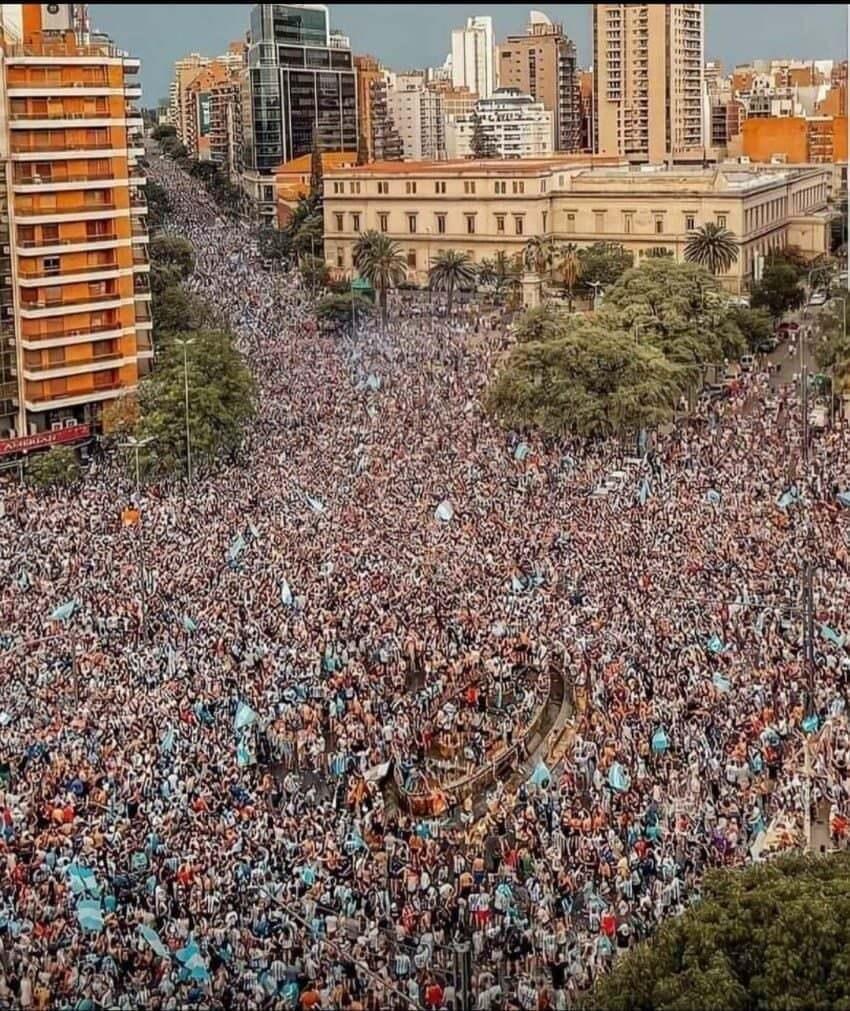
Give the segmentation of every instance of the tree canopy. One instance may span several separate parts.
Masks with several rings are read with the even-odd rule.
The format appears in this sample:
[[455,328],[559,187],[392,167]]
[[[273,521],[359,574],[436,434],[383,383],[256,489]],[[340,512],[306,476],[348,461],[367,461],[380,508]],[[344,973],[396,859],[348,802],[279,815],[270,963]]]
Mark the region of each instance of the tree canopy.
[[579,251],[581,281],[587,290],[592,290],[594,283],[600,283],[606,290],[617,281],[634,263],[633,255],[620,244],[616,243],[598,242]]
[[506,424],[517,429],[533,425],[554,436],[576,435],[587,439],[635,432],[643,428],[662,424],[671,419],[678,399],[684,390],[678,368],[659,351],[648,344],[636,345],[628,333],[611,329],[608,321],[572,316],[564,319],[557,338],[517,344],[487,394],[487,407]]
[[358,293],[349,292],[328,294],[316,304],[316,316],[318,321],[330,329],[340,331],[347,329],[352,330],[352,321],[355,327],[374,314],[374,306],[369,299]]
[[[199,465],[208,464],[225,455],[233,455],[241,443],[247,423],[254,415],[256,398],[254,380],[230,333],[224,330],[205,329],[192,333],[193,344],[185,350],[189,389],[189,424],[192,458]],[[139,396],[141,415],[138,433],[141,438],[151,437],[155,440],[147,454],[146,466],[166,473],[183,469],[187,460],[184,369],[183,349],[172,338],[159,348],[156,370],[141,383]]]
[[76,452],[73,448],[66,446],[54,446],[45,452],[34,455],[29,461],[26,471],[26,478],[29,483],[39,488],[64,487],[72,485],[79,479],[81,471]]
[[359,235],[353,250],[354,263],[361,276],[368,280],[377,293],[382,314],[382,321],[386,326],[388,290],[405,280],[407,271],[405,259],[400,246],[384,234],[371,230]]
[[806,299],[805,290],[801,284],[799,271],[790,263],[783,261],[774,261],[765,266],[762,278],[752,289],[750,298],[751,308],[765,308],[775,320],[781,318],[784,314],[803,305]]
[[794,1011],[850,1009],[850,855],[844,853],[823,859],[792,856],[742,870],[710,872],[704,881],[701,902],[679,918],[668,920],[651,940],[632,949],[581,1003],[589,1011],[689,1011],[694,1008],[716,1011]]
[[471,287],[475,283],[477,272],[473,259],[466,253],[451,249],[439,252],[434,259],[430,270],[429,283],[434,290],[447,292],[447,313],[451,313],[455,289]]

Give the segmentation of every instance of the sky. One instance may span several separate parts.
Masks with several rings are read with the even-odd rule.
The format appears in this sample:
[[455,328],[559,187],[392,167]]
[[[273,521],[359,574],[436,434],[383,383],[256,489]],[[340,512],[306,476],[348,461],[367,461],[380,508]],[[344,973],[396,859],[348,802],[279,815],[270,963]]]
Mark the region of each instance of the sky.
[[[167,94],[173,61],[191,51],[213,56],[225,50],[228,41],[245,37],[251,4],[96,4],[90,4],[92,26],[109,33],[117,44],[141,59],[145,104],[153,105]],[[332,25],[350,36],[355,53],[370,53],[395,70],[442,64],[449,49],[451,28],[462,26],[469,15],[491,14],[497,39],[524,30],[531,4],[374,4],[330,3]],[[847,55],[847,4],[706,4],[706,58],[720,58],[728,66],[758,58],[846,59]],[[591,4],[543,5],[539,8],[564,25],[565,31],[576,43],[581,65],[591,64]]]

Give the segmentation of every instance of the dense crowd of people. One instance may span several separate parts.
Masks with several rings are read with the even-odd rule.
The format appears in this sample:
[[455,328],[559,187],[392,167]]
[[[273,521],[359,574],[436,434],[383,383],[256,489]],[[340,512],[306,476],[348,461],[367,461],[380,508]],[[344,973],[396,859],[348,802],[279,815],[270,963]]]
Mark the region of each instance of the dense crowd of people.
[[[843,633],[850,591],[847,517],[835,497],[850,484],[849,445],[840,430],[814,440],[810,468],[802,468],[795,391],[763,372],[747,377],[729,400],[705,406],[639,457],[617,445],[578,446],[503,431],[482,409],[480,396],[509,339],[498,322],[407,313],[400,301],[385,331],[375,322],[350,335],[323,335],[295,273],[264,270],[246,227],[222,216],[204,192],[172,163],[154,158],[150,172],[169,191],[172,229],[193,240],[198,258],[191,286],[229,321],[259,380],[260,410],[237,463],[184,481],[145,484],[139,499],[140,526],[123,528],[120,513],[134,487],[125,468],[99,461],[70,495],[6,486],[0,529],[0,1008],[306,1009],[459,1008],[468,986],[476,1010],[569,1008],[619,954],[698,898],[704,871],[754,860],[783,832],[801,843],[804,740],[811,741],[811,795],[828,807],[833,843],[844,840],[850,803],[850,744],[845,709],[849,668]],[[578,700],[564,755],[463,805],[413,816],[398,790],[423,777],[446,786],[521,739],[548,692],[551,665],[563,668]],[[803,561],[815,559],[814,674],[804,663],[801,614]],[[148,560],[144,635],[138,589],[138,535]]]

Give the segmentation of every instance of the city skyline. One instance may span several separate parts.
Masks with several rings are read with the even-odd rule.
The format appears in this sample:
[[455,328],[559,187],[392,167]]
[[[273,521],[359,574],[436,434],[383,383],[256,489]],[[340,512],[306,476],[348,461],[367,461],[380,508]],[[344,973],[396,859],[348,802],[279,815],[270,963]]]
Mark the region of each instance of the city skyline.
[[[330,4],[332,26],[350,35],[354,52],[370,53],[395,70],[442,64],[451,47],[451,30],[464,24],[469,15],[490,14],[494,20],[494,32],[497,43],[511,33],[523,31],[530,9],[540,9],[564,25],[565,32],[577,45],[579,64],[587,67],[592,61],[590,4],[573,5],[493,4],[489,5],[441,4],[429,6],[426,17],[412,4],[409,14],[417,19],[416,30],[411,32],[410,19],[386,19],[384,6],[372,4]],[[95,26],[111,34],[120,46],[131,50],[142,59],[142,79],[146,104],[154,104],[166,96],[174,61],[189,52],[197,51],[210,56],[224,51],[229,41],[245,37],[252,3],[208,7],[200,21],[196,4],[156,5],[99,4],[93,6],[92,17]],[[757,58],[846,59],[847,11],[846,5],[826,4],[809,5],[804,21],[778,16],[765,20],[763,7],[756,4],[707,4],[706,9],[706,57],[722,59],[727,66]],[[161,20],[170,26],[165,36],[149,34],[148,26]]]

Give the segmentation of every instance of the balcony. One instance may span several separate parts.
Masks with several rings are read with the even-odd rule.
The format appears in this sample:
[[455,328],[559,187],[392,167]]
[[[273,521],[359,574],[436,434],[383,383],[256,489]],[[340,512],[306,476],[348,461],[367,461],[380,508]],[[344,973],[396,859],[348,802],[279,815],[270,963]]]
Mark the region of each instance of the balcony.
[[133,227],[131,234],[132,244],[147,244],[149,241],[149,231],[145,228],[141,228]]
[[119,351],[112,353],[54,363],[44,362],[36,364],[24,363],[23,371],[25,378],[32,380],[51,378],[81,373],[98,371],[106,368],[110,368],[130,362],[132,358],[127,359],[123,353]]
[[89,277],[93,275],[116,276],[122,271],[130,272],[131,267],[123,267],[115,262],[104,264],[85,266],[45,270],[21,271],[18,275],[18,280],[21,285],[31,287],[41,285],[46,278],[55,283],[67,284],[72,283],[78,278]]
[[25,394],[25,405],[28,410],[35,411],[55,410],[78,405],[113,399],[122,393],[129,393],[136,392],[138,388],[136,383],[123,383],[119,381],[72,394],[64,393],[33,395]]
[[22,142],[14,143],[11,148],[11,155],[32,153],[39,154],[60,154],[84,150],[89,151],[101,151],[114,149],[111,141],[79,144],[75,143],[62,144],[39,142]]
[[80,145],[71,144],[60,147],[56,145],[35,145],[16,146],[10,153],[11,160],[20,162],[33,161],[89,159],[107,157],[112,158],[127,157],[128,149],[122,146],[115,146],[115,143]]
[[122,306],[131,304],[132,298],[124,297],[119,293],[85,296],[77,299],[66,300],[41,300],[22,303],[20,309],[21,319],[55,318],[59,316],[87,312],[101,311],[105,309],[116,309]]
[[20,338],[21,346],[26,349],[33,350],[53,347],[78,345],[84,343],[91,343],[97,340],[118,339],[125,335],[133,332],[133,326],[123,328],[117,321],[104,324],[68,330],[56,328],[35,334],[22,334]]
[[131,242],[130,237],[121,237],[113,233],[61,239],[44,239],[22,240],[17,241],[15,245],[16,253],[20,256],[47,255],[74,252],[83,252],[100,249],[109,249],[118,246],[129,246]]
[[129,186],[129,177],[117,178],[109,172],[87,174],[47,175],[21,174],[14,178],[13,185],[16,193],[33,193],[64,190],[104,188],[102,183],[108,183],[110,188]]
[[112,204],[85,204],[72,207],[58,207],[52,210],[39,210],[33,209],[17,211],[16,218],[19,225],[29,225],[59,223],[65,223],[70,221],[107,220],[122,217],[126,214],[128,208],[119,208]]

